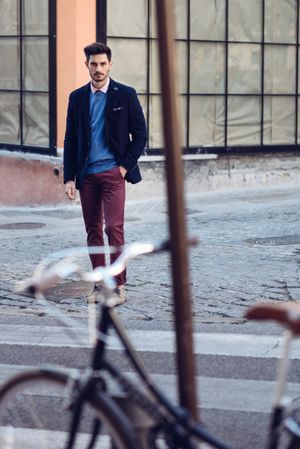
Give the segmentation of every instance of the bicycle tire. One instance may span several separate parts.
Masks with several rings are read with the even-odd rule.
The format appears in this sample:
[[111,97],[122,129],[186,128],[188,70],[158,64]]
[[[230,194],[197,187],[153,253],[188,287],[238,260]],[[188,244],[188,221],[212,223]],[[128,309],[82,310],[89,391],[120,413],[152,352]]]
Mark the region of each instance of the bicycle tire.
[[[0,388],[0,449],[49,449],[55,447],[55,449],[64,449],[68,438],[69,423],[72,416],[72,412],[63,407],[70,378],[67,372],[49,369],[33,369],[16,375],[7,380]],[[81,425],[75,441],[74,449],[86,448],[91,437],[92,423],[95,417],[100,419],[102,426],[103,434],[99,435],[93,448],[98,449],[140,449],[140,443],[129,420],[116,404],[106,393],[101,391],[90,400],[85,402],[84,410],[86,410],[81,420]]]

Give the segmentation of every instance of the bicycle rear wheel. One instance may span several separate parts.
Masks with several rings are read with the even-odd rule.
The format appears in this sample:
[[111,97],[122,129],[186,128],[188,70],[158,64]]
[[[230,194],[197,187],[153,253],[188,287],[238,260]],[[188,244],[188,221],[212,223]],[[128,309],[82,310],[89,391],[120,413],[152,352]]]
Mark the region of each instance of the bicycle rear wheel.
[[[72,417],[72,413],[68,407],[68,391],[70,383],[70,379],[67,373],[60,371],[38,369],[21,373],[8,380],[0,389],[0,449],[65,449],[68,438],[68,433]],[[101,431],[92,449],[139,449],[138,440],[129,421],[124,414],[106,394],[101,392],[85,403],[74,449],[86,449],[91,438],[94,418],[99,418],[101,423]]]

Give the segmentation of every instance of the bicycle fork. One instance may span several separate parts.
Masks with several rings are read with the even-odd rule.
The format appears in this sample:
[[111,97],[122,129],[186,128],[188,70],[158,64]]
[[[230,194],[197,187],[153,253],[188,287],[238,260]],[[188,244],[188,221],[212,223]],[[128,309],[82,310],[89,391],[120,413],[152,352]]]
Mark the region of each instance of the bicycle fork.
[[[76,379],[77,382],[73,382],[72,388],[73,388],[71,407],[72,411],[72,417],[68,441],[65,449],[73,449],[82,414],[83,408],[85,404],[85,400],[89,395],[91,391],[97,390],[97,385],[102,379],[94,376],[93,374],[102,367],[106,343],[107,334],[109,326],[109,308],[104,306],[102,310],[102,314],[96,337],[97,342],[92,357],[92,369],[88,371],[86,376],[80,383],[80,378]],[[94,418],[91,438],[86,449],[92,449],[95,443],[102,424],[98,418]],[[103,390],[104,386],[102,383],[101,387]]]
[[291,340],[293,339],[293,334],[289,331],[284,332],[283,341],[282,356],[279,360],[277,366],[277,371],[274,401],[272,409],[272,414],[270,426],[269,437],[269,441],[267,447],[269,449],[277,449],[279,441],[279,434],[280,426],[282,422],[283,415],[286,405],[286,400],[284,396],[284,392],[287,378],[289,361],[289,352]]

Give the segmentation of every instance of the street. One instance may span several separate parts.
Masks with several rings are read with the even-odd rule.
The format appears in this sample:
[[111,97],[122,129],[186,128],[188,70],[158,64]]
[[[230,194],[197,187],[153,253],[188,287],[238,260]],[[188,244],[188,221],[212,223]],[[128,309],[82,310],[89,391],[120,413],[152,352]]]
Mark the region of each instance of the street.
[[[194,330],[194,349],[196,360],[200,418],[219,436],[236,448],[247,449],[262,447],[265,440],[274,384],[276,361],[280,355],[280,328],[272,323],[248,323],[242,317],[247,307],[258,301],[297,301],[300,297],[299,279],[300,233],[298,229],[300,218],[300,185],[278,186],[230,191],[190,194],[186,199],[188,233],[200,242],[190,250],[190,280]],[[0,208],[0,307],[1,381],[24,367],[53,363],[71,367],[85,367],[89,363],[90,349],[87,331],[87,310],[86,297],[91,289],[89,285],[71,280],[52,289],[48,294],[49,303],[55,306],[55,315],[29,297],[15,293],[15,283],[31,274],[37,263],[51,252],[66,248],[85,245],[85,234],[79,204],[75,202],[66,207],[40,208]],[[169,254],[157,254],[133,259],[128,268],[127,302],[117,310],[154,378],[171,398],[176,399],[176,366],[174,362],[174,325]],[[128,201],[126,211],[126,228],[127,242],[164,239],[168,234],[168,212],[165,198],[154,198],[150,196],[142,201]],[[293,397],[299,395],[300,344],[294,341],[288,389]],[[110,352],[122,370],[129,370],[117,342],[112,338]],[[74,319],[78,324],[72,324],[75,338],[64,332],[64,325],[59,321],[62,315]],[[81,263],[88,269],[90,262],[84,258]]]

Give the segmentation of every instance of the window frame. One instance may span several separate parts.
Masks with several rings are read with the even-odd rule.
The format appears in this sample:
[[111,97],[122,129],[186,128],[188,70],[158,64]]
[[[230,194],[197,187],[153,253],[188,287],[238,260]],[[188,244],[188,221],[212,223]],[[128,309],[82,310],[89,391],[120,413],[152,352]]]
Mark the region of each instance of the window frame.
[[[48,0],[48,34],[42,34],[38,35],[34,34],[23,34],[23,4],[24,0],[18,0],[19,16],[20,20],[19,29],[19,34],[13,35],[1,35],[0,39],[13,38],[18,39],[20,54],[20,64],[19,68],[20,78],[20,89],[0,89],[0,92],[10,92],[19,93],[20,97],[19,128],[20,126],[20,143],[17,144],[5,143],[0,142],[0,150],[20,151],[48,155],[57,155],[57,119],[56,82],[56,30],[56,0]],[[23,127],[24,97],[28,93],[44,93],[48,95],[49,119],[48,123],[49,135],[49,145],[44,147],[24,144]],[[44,91],[31,91],[24,89],[23,70],[23,44],[25,38],[48,38],[48,90]]]
[[[261,37],[259,41],[240,40],[229,40],[229,17],[231,0],[224,0],[225,6],[225,33],[224,40],[196,39],[191,39],[191,0],[187,0],[187,39],[175,39],[187,43],[187,82],[186,91],[183,95],[187,105],[185,114],[186,122],[183,149],[185,153],[215,153],[219,154],[236,153],[261,153],[295,151],[300,150],[299,89],[299,36],[300,32],[299,25],[299,6],[300,0],[295,0],[296,10],[296,42],[282,42],[274,41],[270,42],[265,40],[266,20],[266,0],[261,0]],[[237,96],[242,97],[254,96],[250,93],[229,93],[229,46],[236,44],[260,45],[260,91],[254,95],[260,98],[260,127],[259,145],[229,145],[230,140],[228,135],[229,119],[228,107],[230,99]],[[193,96],[209,96],[224,96],[224,146],[194,146],[190,146],[190,101]],[[206,43],[223,44],[225,48],[225,60],[224,71],[225,85],[224,92],[214,94],[209,92],[199,93],[191,93],[191,45],[193,43]],[[275,93],[265,93],[265,47],[278,46],[292,46],[296,47],[294,64],[295,70],[295,90],[291,94]],[[293,97],[295,104],[294,129],[293,143],[268,144],[264,143],[265,114],[264,105],[266,97],[282,97]],[[129,36],[107,36],[107,0],[97,0],[97,36],[101,37],[102,41],[117,39],[121,37],[125,39],[134,39]],[[147,56],[147,90],[146,94],[147,102],[146,122],[149,130],[149,103],[150,95],[160,95],[158,94],[150,94],[150,66],[150,43],[154,38],[150,36],[151,8],[151,0],[146,0],[148,11],[148,31],[146,39],[148,51]],[[162,154],[163,148],[152,149],[147,146],[146,153],[151,154]]]

